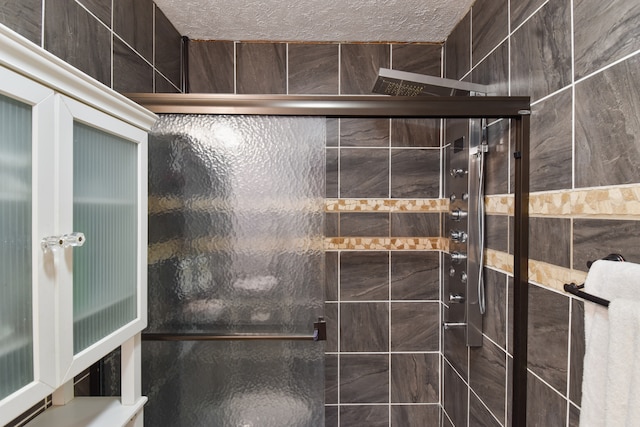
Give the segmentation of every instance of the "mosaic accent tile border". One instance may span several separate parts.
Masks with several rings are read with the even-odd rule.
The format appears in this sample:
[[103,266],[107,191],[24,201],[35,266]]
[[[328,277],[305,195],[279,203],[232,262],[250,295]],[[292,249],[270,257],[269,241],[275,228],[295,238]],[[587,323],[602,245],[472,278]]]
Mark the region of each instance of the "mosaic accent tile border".
[[[533,260],[529,260],[528,267],[528,277],[529,281],[560,292],[565,293],[563,286],[566,283],[584,283],[587,273],[581,271],[570,269],[539,261]],[[498,270],[511,275],[513,274],[513,255],[489,249],[485,251],[485,266]]]
[[410,250],[441,251],[448,250],[448,239],[440,237],[414,238],[379,238],[357,237],[342,237],[338,238],[329,238],[325,239],[325,250],[331,251],[340,250]]
[[[627,186],[605,187],[591,189],[558,191],[553,192],[531,193],[529,199],[529,215],[563,217],[568,216],[579,217],[616,218],[640,217],[640,183]],[[499,215],[514,215],[514,195],[509,195],[485,196],[486,214]]]
[[325,211],[328,212],[444,212],[448,211],[449,206],[448,199],[327,199],[325,203]]

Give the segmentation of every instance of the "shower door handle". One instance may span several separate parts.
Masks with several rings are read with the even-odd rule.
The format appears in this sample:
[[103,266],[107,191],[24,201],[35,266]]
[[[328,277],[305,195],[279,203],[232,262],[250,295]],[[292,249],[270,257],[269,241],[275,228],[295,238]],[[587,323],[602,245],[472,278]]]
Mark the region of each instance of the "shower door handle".
[[309,335],[287,334],[254,334],[234,333],[226,334],[204,333],[142,333],[142,340],[147,341],[219,341],[242,340],[299,341],[326,341],[327,337],[326,326],[326,321],[320,317],[314,324],[314,329],[313,333]]

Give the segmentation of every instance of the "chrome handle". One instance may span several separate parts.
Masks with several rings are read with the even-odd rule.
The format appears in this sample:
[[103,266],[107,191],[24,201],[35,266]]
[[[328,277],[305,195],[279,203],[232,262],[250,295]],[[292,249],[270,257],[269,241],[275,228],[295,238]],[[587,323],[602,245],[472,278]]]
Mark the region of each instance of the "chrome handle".
[[451,303],[463,303],[465,300],[464,296],[459,294],[450,294],[449,301]]
[[455,221],[459,221],[462,219],[466,218],[468,214],[466,211],[462,211],[462,210],[458,208],[450,212],[450,218]]
[[462,243],[466,242],[468,236],[466,232],[459,230],[451,230],[450,232],[450,236],[452,240],[457,242]]
[[452,261],[457,262],[459,262],[467,259],[467,255],[466,253],[456,252],[451,252],[450,256]]
[[458,322],[454,322],[448,323],[450,322],[447,322],[443,323],[443,325],[445,330],[446,330],[458,328],[464,328],[468,325],[466,323]]
[[51,249],[83,246],[86,239],[84,234],[80,232],[73,232],[73,233],[57,236],[52,236],[46,237],[41,240],[41,246],[44,251]]
[[456,177],[463,176],[467,174],[469,172],[463,169],[461,169],[455,168],[450,170],[450,175],[455,178]]

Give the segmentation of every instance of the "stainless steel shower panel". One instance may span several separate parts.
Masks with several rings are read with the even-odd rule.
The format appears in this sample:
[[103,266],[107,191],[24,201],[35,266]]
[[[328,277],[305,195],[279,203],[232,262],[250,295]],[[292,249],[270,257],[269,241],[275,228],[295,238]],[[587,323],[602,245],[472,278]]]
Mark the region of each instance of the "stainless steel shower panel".
[[480,276],[481,254],[480,218],[478,214],[479,204],[479,154],[481,139],[481,120],[472,119],[460,126],[452,127],[454,138],[447,140],[450,144],[447,150],[446,179],[446,186],[450,204],[447,230],[449,239],[449,253],[445,275],[445,281],[449,284],[444,297],[447,307],[445,319],[445,329],[465,329],[465,341],[467,346],[482,346],[482,315],[480,307],[480,289],[478,285]]

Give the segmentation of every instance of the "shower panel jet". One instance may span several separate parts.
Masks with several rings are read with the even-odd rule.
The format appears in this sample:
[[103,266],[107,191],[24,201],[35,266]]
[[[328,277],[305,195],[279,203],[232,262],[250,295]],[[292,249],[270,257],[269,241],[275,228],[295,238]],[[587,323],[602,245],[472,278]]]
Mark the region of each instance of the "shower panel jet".
[[466,346],[482,346],[482,318],[486,308],[483,275],[484,241],[484,172],[485,156],[488,146],[482,137],[481,122],[480,118],[461,121],[456,121],[454,126],[448,126],[448,132],[453,138],[448,140],[446,159],[446,187],[449,200],[449,211],[447,223],[447,231],[449,238],[449,257],[445,256],[447,264],[444,274],[446,286],[443,298],[448,308],[445,312],[445,329],[464,329]]

